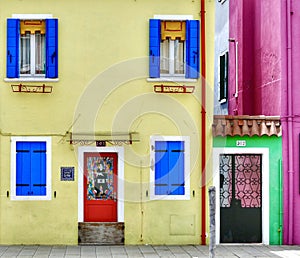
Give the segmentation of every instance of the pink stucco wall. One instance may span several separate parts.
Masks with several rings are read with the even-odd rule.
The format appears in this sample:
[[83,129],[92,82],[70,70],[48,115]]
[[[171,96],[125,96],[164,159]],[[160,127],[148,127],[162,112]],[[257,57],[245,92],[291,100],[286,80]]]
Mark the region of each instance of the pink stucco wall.
[[281,54],[280,35],[280,7],[280,0],[242,0],[231,0],[229,13],[230,15],[230,27],[229,32],[230,38],[234,38],[238,43],[238,98],[234,98],[235,88],[235,76],[236,72],[235,61],[235,50],[236,44],[230,43],[229,88],[229,114],[255,115],[280,115],[280,91],[281,65],[280,58]]
[[239,56],[238,63],[238,79],[239,91],[238,98],[234,98],[236,69],[235,62],[235,44],[230,42],[229,55],[229,115],[281,115],[283,135],[282,137],[283,145],[283,200],[284,204],[283,217],[283,244],[300,244],[300,183],[299,172],[300,110],[300,0],[230,0],[229,15],[230,21],[229,36],[237,41],[239,46],[238,52]]

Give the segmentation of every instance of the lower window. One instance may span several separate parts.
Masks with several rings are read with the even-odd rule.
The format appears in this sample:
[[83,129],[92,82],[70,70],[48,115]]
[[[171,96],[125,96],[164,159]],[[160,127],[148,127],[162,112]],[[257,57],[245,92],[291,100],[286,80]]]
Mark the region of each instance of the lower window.
[[51,137],[12,137],[11,144],[11,198],[17,200],[46,200],[51,199],[51,170],[50,166],[51,162]]
[[163,137],[153,136],[151,139],[151,160],[150,183],[151,184],[150,191],[150,195],[151,199],[183,200],[186,200],[190,198],[190,178],[189,153],[190,145],[188,137],[183,137],[167,136]]

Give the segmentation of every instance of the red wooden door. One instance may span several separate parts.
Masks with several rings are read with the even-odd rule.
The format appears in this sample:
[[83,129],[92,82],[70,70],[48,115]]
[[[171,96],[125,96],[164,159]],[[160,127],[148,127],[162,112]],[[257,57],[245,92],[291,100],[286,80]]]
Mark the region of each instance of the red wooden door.
[[117,153],[112,153],[86,152],[84,155],[84,222],[117,222],[117,164],[118,164],[117,160],[118,158]]

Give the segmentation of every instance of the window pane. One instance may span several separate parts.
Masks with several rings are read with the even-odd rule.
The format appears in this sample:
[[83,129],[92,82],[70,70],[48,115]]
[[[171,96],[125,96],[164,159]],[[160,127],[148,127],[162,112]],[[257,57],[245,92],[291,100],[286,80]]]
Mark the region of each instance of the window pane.
[[22,34],[21,37],[21,43],[20,41],[21,46],[20,57],[21,55],[20,66],[20,73],[23,74],[30,74],[30,32],[25,32],[25,34]]
[[227,99],[228,83],[228,53],[227,51],[224,55],[220,56],[219,61],[220,65],[219,82],[220,86],[219,91],[219,100],[225,100]]
[[184,74],[184,59],[185,61],[184,54],[184,42],[177,39],[176,39],[174,43],[174,68],[175,74]]
[[219,100],[225,99],[224,98],[224,88],[225,84],[224,86],[225,80],[225,55],[221,55],[223,56],[220,56],[220,95]]
[[160,72],[163,74],[169,74],[169,44],[169,39],[165,39],[167,40],[162,40],[160,44],[161,49],[159,50],[161,51],[160,56]]
[[39,31],[36,31],[35,36],[35,74],[45,74],[45,35],[40,33]]

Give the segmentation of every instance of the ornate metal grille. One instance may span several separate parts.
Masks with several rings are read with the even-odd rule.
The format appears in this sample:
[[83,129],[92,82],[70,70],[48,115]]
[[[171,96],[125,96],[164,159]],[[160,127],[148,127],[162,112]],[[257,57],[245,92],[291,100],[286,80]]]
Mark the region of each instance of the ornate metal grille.
[[220,203],[220,207],[230,207],[231,203],[232,195],[232,157],[233,156],[224,154],[220,156]]
[[220,207],[230,207],[232,200],[232,196],[234,196],[236,200],[241,200],[241,207],[246,208],[257,208],[261,207],[261,155],[253,154],[243,154],[235,155],[221,154],[220,159]]

